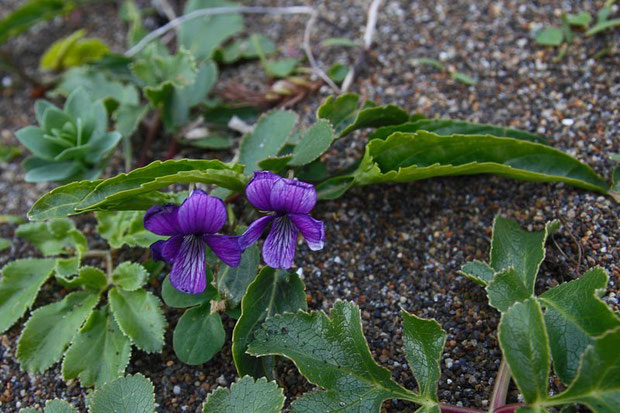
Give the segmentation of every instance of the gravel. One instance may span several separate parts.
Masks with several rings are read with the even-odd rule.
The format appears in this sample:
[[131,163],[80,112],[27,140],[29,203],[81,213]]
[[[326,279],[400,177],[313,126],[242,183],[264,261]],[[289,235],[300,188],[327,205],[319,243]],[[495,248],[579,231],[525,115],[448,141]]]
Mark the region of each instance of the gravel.
[[[546,221],[562,216],[568,224],[547,244],[547,258],[541,268],[537,286],[538,292],[575,277],[578,249],[568,233],[579,239],[584,252],[580,272],[598,264],[611,274],[604,298],[615,312],[619,310],[620,214],[612,199],[559,184],[536,184],[489,176],[432,179],[413,183],[354,189],[338,200],[319,203],[312,216],[326,222],[327,241],[325,250],[313,253],[301,245],[295,261],[306,283],[310,310],[328,310],[337,299],[355,301],[362,310],[364,330],[375,359],[392,372],[393,378],[411,390],[417,386],[403,355],[399,312],[401,307],[419,316],[435,318],[448,333],[438,396],[444,402],[486,409],[501,355],[496,336],[498,313],[488,306],[484,290],[456,273],[467,260],[488,258],[492,219],[499,211],[531,230],[541,230]],[[516,127],[545,135],[552,145],[577,157],[608,178],[614,164],[607,157],[619,151],[620,75],[615,56],[593,59],[595,53],[620,39],[618,31],[594,37],[577,36],[562,61],[556,62],[557,50],[539,47],[530,38],[531,29],[558,22],[561,11],[574,12],[585,10],[594,13],[604,2],[563,1],[561,10],[557,1],[522,2],[510,1],[385,1],[377,25],[376,43],[351,90],[380,103],[396,103],[411,112]],[[233,383],[236,378],[230,350],[233,321],[224,317],[228,338],[223,350],[203,366],[187,366],[177,360],[172,350],[170,330],[162,354],[147,354],[135,349],[127,373],[143,373],[155,383],[158,412],[197,411],[210,390]],[[83,409],[87,391],[75,381],[63,382],[58,364],[42,374],[30,375],[21,371],[14,355],[23,320],[0,338],[0,411],[14,412],[25,406],[42,406],[44,400],[59,397]],[[116,18],[115,6],[107,4],[42,26],[4,46],[32,72],[39,55],[55,39],[81,27],[107,40],[117,51],[123,50],[125,30]],[[329,37],[360,38],[364,30],[366,0],[337,1],[312,1],[322,15],[315,29],[314,45]],[[31,203],[53,186],[25,184],[19,159],[0,166],[0,204],[4,213],[24,215]],[[35,121],[28,89],[12,77],[15,87],[0,92],[0,130],[3,143],[16,143],[12,132]],[[301,50],[304,17],[247,17],[248,31],[266,33],[280,46]],[[327,155],[331,167],[343,165],[362,152],[366,136],[362,133],[337,142]],[[277,368],[288,402],[311,388],[289,361],[282,361]],[[466,86],[451,79],[448,73],[428,67],[410,66],[409,59],[422,57],[438,58],[451,70],[462,71],[478,80],[477,86]],[[265,79],[256,63],[226,69],[221,78],[265,87]],[[354,49],[316,49],[321,65],[354,62],[358,52]],[[326,87],[294,107],[305,125],[312,123],[318,103],[330,93]],[[0,263],[35,254],[30,246],[16,239],[13,247],[0,253]],[[56,300],[65,292],[48,282],[37,299],[35,307]],[[384,405],[387,412],[414,411],[414,404],[392,400]],[[77,222],[86,226],[91,246],[103,242],[94,235],[92,217],[82,217]],[[153,146],[153,158],[164,158],[169,140],[161,140]],[[171,326],[183,312],[176,309],[165,309]],[[12,238],[15,225],[2,224],[0,236]],[[181,155],[212,156],[192,149],[182,149]],[[110,176],[120,171],[119,157],[106,172]],[[284,1],[256,1],[265,5],[291,5]],[[517,389],[511,388],[510,401],[518,401]],[[143,254],[122,250],[122,257]],[[159,291],[157,279],[148,288]],[[8,8],[19,2],[10,0]]]

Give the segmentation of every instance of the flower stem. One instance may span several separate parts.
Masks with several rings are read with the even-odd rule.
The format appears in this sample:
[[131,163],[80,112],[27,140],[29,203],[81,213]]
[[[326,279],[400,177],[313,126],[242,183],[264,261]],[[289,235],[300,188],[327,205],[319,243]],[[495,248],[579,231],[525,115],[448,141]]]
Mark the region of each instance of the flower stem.
[[493,390],[491,396],[489,406],[489,412],[493,413],[498,411],[498,409],[506,404],[506,399],[510,382],[511,374],[510,368],[507,363],[503,356],[500,365],[496,378]]
[[472,408],[462,407],[441,403],[439,405],[441,412],[446,413],[482,413],[485,411],[481,410]]
[[505,405],[499,408],[494,411],[496,413],[512,413],[516,411],[519,407],[522,407],[526,405],[523,403],[514,403],[512,404]]

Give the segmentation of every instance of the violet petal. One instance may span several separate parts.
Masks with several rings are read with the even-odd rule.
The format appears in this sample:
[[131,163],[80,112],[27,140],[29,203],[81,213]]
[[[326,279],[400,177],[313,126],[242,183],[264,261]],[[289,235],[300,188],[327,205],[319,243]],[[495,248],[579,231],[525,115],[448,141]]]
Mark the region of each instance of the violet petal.
[[263,246],[263,258],[268,266],[275,268],[287,269],[291,267],[293,262],[298,231],[294,223],[286,216],[282,216],[275,219]]
[[159,240],[150,245],[150,247],[154,262],[155,261],[165,261],[161,252],[163,246],[165,242],[165,240]]
[[239,237],[237,236],[216,235],[206,235],[202,238],[218,257],[227,265],[231,267],[235,267],[238,266],[241,260],[241,253],[242,251],[239,245]]
[[325,235],[324,225],[322,221],[317,220],[306,214],[288,214],[288,216],[296,226],[307,242],[310,249],[315,251],[320,250],[324,247]]
[[257,241],[263,233],[269,224],[276,217],[272,215],[268,215],[257,219],[251,223],[247,230],[240,236],[239,243],[241,249],[244,250]]
[[181,232],[178,222],[178,213],[179,207],[172,204],[168,204],[166,205],[157,205],[150,208],[146,212],[143,220],[145,228],[149,231],[158,235],[168,236],[178,234]]
[[273,186],[276,181],[283,178],[273,173],[268,171],[255,171],[253,177],[246,187],[246,197],[254,206],[261,210],[268,211],[272,210],[270,202],[270,198]]
[[218,198],[210,196],[201,190],[194,190],[190,196],[185,200],[179,208],[178,215],[178,219],[179,225],[183,234],[197,234],[214,233],[220,230],[226,221],[227,215],[226,209],[222,200]]
[[185,235],[182,240],[181,246],[176,257],[174,258],[174,262],[170,276],[170,281],[173,287],[182,292],[193,294],[198,294],[204,291],[206,287],[205,250],[205,245],[203,241],[200,237],[193,235]]
[[181,248],[184,237],[183,235],[175,235],[164,241],[160,250],[160,253],[163,260],[169,263],[173,263],[179,252]]
[[281,212],[306,214],[310,212],[315,205],[317,200],[316,190],[313,185],[302,181],[286,179],[282,178],[274,183],[270,198],[270,203],[273,210]]

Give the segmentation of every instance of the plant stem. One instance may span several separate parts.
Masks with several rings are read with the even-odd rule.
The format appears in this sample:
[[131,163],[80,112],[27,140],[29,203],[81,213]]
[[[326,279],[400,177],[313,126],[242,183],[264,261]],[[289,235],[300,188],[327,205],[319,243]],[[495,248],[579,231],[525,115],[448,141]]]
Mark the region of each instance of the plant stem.
[[495,413],[512,413],[516,411],[519,407],[522,407],[526,405],[523,403],[512,403],[514,404],[505,405],[496,410],[495,409]]
[[101,258],[105,260],[106,264],[106,270],[108,278],[111,278],[114,266],[113,268],[112,250],[89,250],[91,251],[86,251],[83,255],[84,258],[92,257]]
[[485,411],[477,409],[472,408],[462,407],[451,405],[442,403],[438,403],[442,413],[481,413]]
[[510,382],[511,374],[510,368],[507,363],[504,357],[502,357],[500,365],[495,381],[493,390],[491,396],[489,406],[489,412],[497,412],[497,409],[505,405],[509,386]]
[[137,166],[141,167],[145,165],[147,161],[148,157],[148,151],[153,142],[161,121],[161,115],[159,111],[157,111],[154,116],[149,126],[146,139],[144,145],[142,154],[140,158],[139,165]]

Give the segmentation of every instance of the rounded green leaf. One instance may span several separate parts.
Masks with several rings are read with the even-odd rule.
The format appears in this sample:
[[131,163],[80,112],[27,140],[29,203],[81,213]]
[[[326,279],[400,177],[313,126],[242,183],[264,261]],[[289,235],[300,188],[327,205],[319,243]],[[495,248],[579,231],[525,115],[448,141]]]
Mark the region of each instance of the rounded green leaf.
[[255,381],[250,376],[246,376],[231,385],[230,390],[223,388],[218,388],[208,395],[203,407],[203,413],[280,413],[283,407],[285,399],[282,389],[278,387],[275,381],[268,382],[265,378],[260,378]]
[[202,364],[210,360],[224,346],[226,335],[219,313],[210,314],[210,301],[198,306],[187,310],[179,320],[173,335],[173,345],[175,353],[182,362],[192,365],[197,365]]
[[[165,304],[170,307],[177,308],[186,308],[202,304],[211,300],[217,296],[217,291],[208,281],[206,290],[199,294],[188,294],[179,291],[172,286],[169,279],[169,275],[168,274],[162,283],[161,295]],[[212,280],[213,276],[209,267],[206,267],[207,273],[207,280]]]
[[128,291],[134,291],[141,287],[146,281],[148,277],[148,272],[142,265],[132,262],[123,262],[116,267],[112,273],[112,282],[119,287]]
[[293,154],[293,158],[288,164],[294,166],[299,166],[308,164],[315,160],[325,152],[330,146],[334,138],[334,132],[329,122],[325,120],[318,120],[313,126],[308,129],[294,149]]
[[118,412],[145,413],[155,413],[154,387],[150,380],[140,374],[136,374],[117,379],[104,385],[92,395],[88,403],[90,413],[114,413]]

